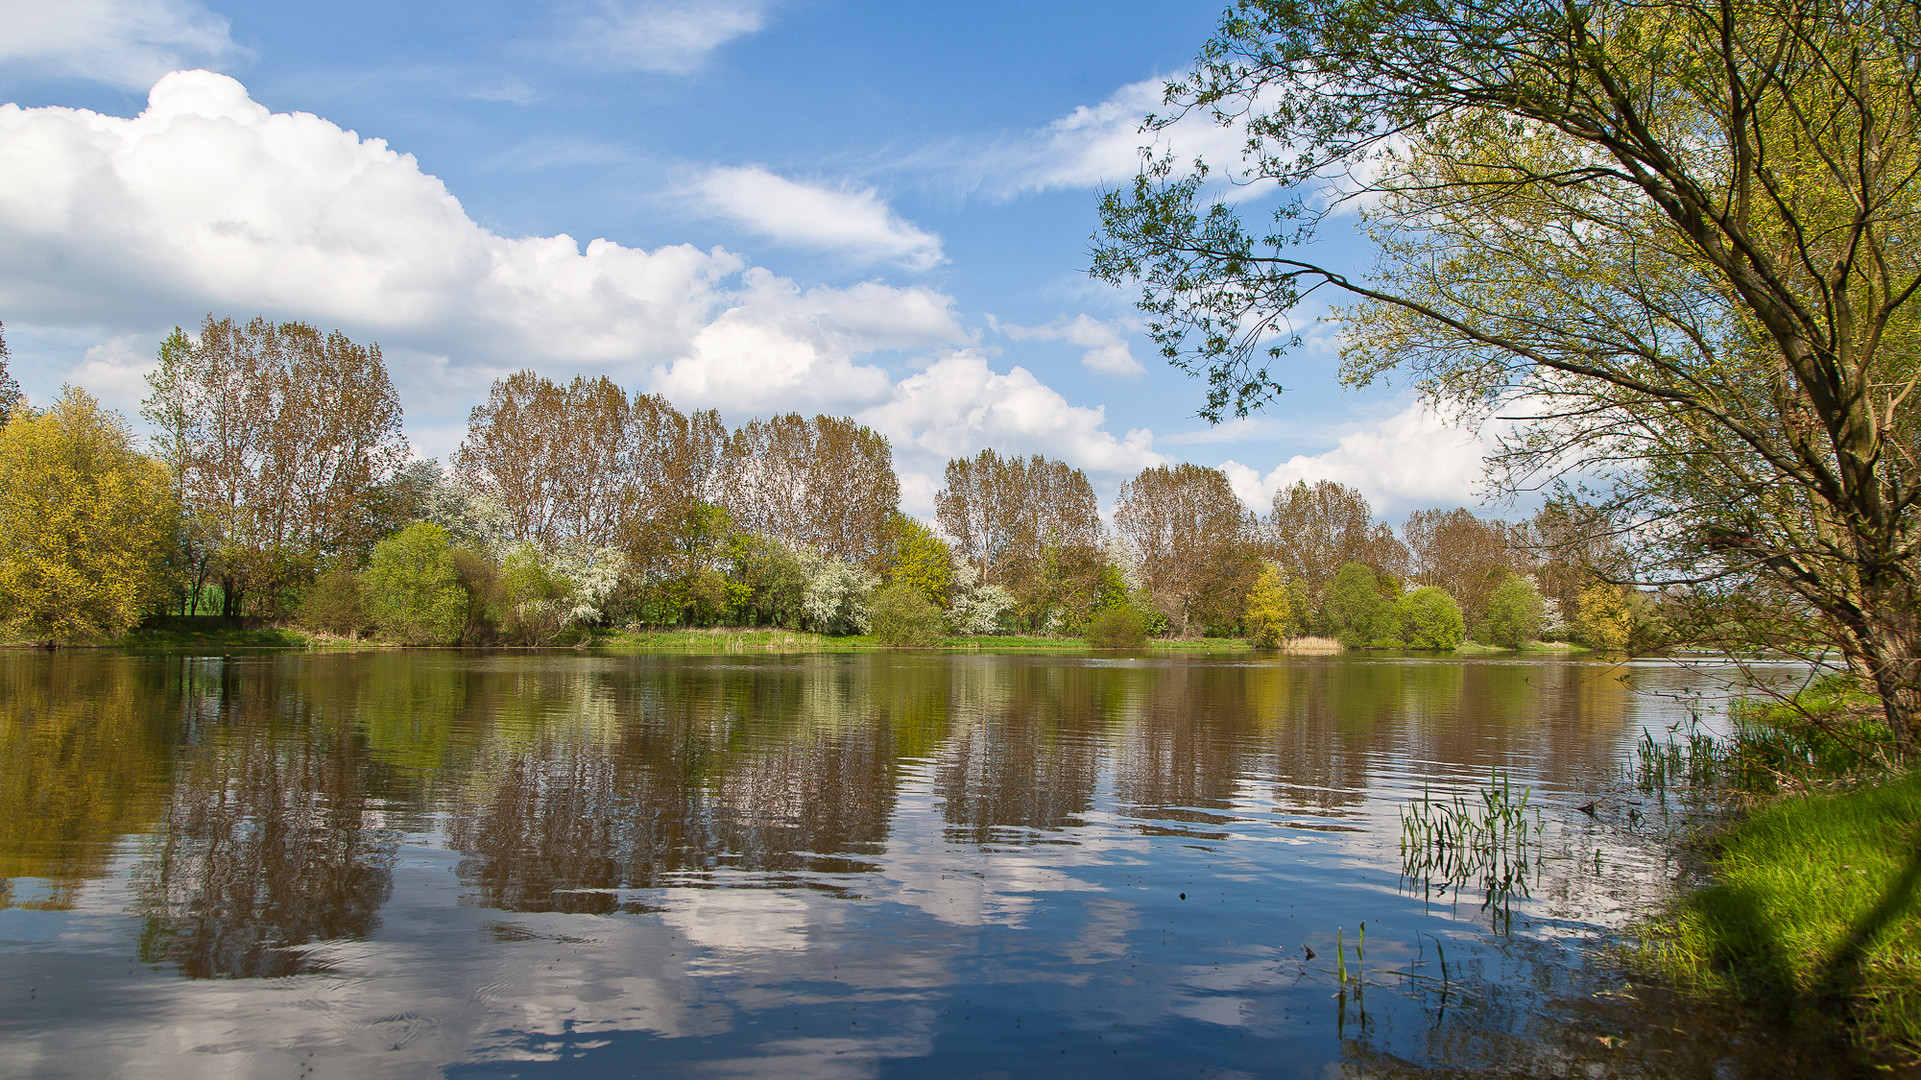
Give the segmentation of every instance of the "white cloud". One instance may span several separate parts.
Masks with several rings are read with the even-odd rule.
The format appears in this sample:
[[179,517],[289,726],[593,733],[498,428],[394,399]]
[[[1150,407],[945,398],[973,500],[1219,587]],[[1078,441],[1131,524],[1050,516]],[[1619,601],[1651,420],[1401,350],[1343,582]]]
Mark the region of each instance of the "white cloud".
[[951,299],[925,288],[899,289],[871,282],[844,289],[818,287],[804,291],[791,282],[758,268],[746,272],[738,303],[693,335],[687,355],[654,370],[652,387],[684,407],[716,406],[750,413],[805,409],[837,410],[862,407],[888,397],[892,380],[880,367],[855,363],[855,357],[870,351],[959,342],[966,338],[951,314]]
[[613,65],[667,73],[685,73],[700,68],[714,50],[732,39],[759,31],[765,24],[770,0],[603,0],[582,15],[568,47],[585,51]]
[[1144,373],[1144,368],[1134,356],[1120,324],[1103,322],[1082,314],[1070,320],[1063,317],[1043,326],[1029,327],[1007,324],[1000,327],[1013,340],[1060,340],[1085,349],[1081,363],[1092,372],[1136,378]]
[[714,168],[698,182],[698,195],[707,208],[779,244],[830,251],[865,261],[893,261],[914,269],[926,269],[945,261],[939,238],[896,216],[872,188],[836,188],[810,185],[783,178],[757,166]]
[[67,372],[66,382],[83,387],[107,406],[130,416],[138,413],[141,402],[150,391],[145,378],[156,365],[156,355],[147,339],[137,335],[121,335],[87,349],[80,363]]
[[[805,287],[719,250],[676,245],[646,251],[599,238],[583,246],[569,236],[505,238],[475,223],[445,186],[409,156],[307,113],[271,114],[230,77],[185,71],[161,79],[142,114],[129,120],[76,109],[0,106],[0,307],[30,340],[73,342],[81,333],[117,336],[77,361],[80,344],[47,345],[27,364],[43,383],[65,376],[131,408],[161,327],[195,323],[203,312],[297,318],[380,342],[422,448],[443,453],[458,441],[461,417],[499,373],[526,366],[556,376],[598,372],[666,394],[683,408],[718,407],[732,420],[788,409],[850,411],[887,433],[900,449],[911,508],[932,509],[929,481],[949,457],[993,445],[1012,452],[1050,453],[1111,482],[1158,461],[1149,431],[1109,434],[1102,409],[1073,405],[1022,367],[998,373],[976,354],[945,293],[868,281],[845,287]],[[929,363],[898,383],[877,354]]]
[[97,80],[134,90],[148,85],[165,72],[193,63],[218,61],[240,52],[230,37],[228,20],[189,0],[0,0],[0,65]]
[[[1152,449],[1152,431],[1135,428],[1119,438],[1106,430],[1103,407],[1075,406],[1024,368],[1016,366],[1004,374],[994,371],[979,353],[961,349],[894,386],[890,399],[858,413],[857,418],[892,439],[902,477],[904,506],[912,512],[929,513],[938,476],[949,458],[969,455],[990,446],[1005,454],[1040,453],[1086,471],[1099,488],[1109,489],[1120,480],[1167,460]],[[924,489],[926,504],[913,501]]]
[[1264,512],[1276,491],[1297,481],[1331,480],[1360,489],[1383,517],[1425,507],[1470,505],[1477,501],[1483,481],[1483,463],[1496,435],[1493,424],[1479,433],[1461,428],[1418,402],[1400,412],[1341,437],[1336,448],[1313,456],[1296,455],[1263,476],[1256,469],[1230,460],[1222,465],[1238,495],[1251,506]]

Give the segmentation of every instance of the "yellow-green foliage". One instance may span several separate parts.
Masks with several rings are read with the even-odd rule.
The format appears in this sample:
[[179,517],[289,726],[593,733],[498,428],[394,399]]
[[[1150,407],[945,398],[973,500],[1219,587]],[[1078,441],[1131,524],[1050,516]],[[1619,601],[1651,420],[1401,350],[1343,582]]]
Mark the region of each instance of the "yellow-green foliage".
[[1600,582],[1595,582],[1583,587],[1578,595],[1574,634],[1577,640],[1592,648],[1605,651],[1620,651],[1626,648],[1632,632],[1632,614],[1618,586]]
[[1647,953],[1662,969],[1698,985],[1763,1000],[1804,1002],[1831,1012],[1833,1002],[1845,1002],[1859,1022],[1858,1035],[1913,1056],[1921,1052],[1921,909],[1915,904],[1921,875],[1921,776],[1910,776],[1893,783],[1843,793],[1788,799],[1765,808],[1730,831],[1717,861],[1717,883],[1687,898],[1672,925],[1652,932]]
[[941,635],[941,611],[920,589],[904,581],[897,581],[879,590],[874,596],[870,609],[873,636],[890,646],[909,647],[929,647],[939,643]]
[[1464,618],[1455,599],[1439,587],[1427,586],[1415,590],[1401,599],[1400,607],[1403,623],[1403,634],[1408,646],[1414,649],[1452,651],[1461,645],[1465,636]]
[[919,520],[897,514],[889,526],[893,530],[892,559],[888,574],[890,582],[908,585],[918,589],[937,607],[944,609],[948,606],[952,572],[952,555],[950,546]]
[[457,640],[466,618],[467,597],[459,582],[454,557],[445,532],[439,526],[418,521],[376,545],[363,578],[364,598],[369,613],[385,637],[408,644],[449,644]]
[[41,641],[67,641],[122,634],[139,620],[142,603],[157,581],[163,555],[172,536],[174,516],[168,477],[161,465],[135,451],[124,422],[79,389],[68,389],[52,408],[37,416],[18,409],[0,435],[0,606],[9,631]]
[[1280,642],[1298,633],[1300,620],[1299,613],[1294,605],[1286,573],[1270,561],[1264,565],[1245,601],[1244,624],[1249,642],[1258,647],[1270,648],[1278,646]]

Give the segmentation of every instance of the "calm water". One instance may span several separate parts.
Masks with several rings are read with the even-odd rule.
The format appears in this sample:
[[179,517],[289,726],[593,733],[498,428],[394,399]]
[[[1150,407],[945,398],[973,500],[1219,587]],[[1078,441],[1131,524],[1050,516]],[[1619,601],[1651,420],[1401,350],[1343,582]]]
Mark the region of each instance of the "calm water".
[[[1594,822],[1568,808],[1609,787],[1642,731],[1677,723],[1713,674],[1662,664],[1313,659],[1247,661],[895,654],[750,658],[375,652],[202,658],[16,653],[0,656],[0,1076],[1372,1076],[1480,1074],[1713,1076],[1816,1075],[1841,1066],[1755,1026],[1624,989],[1588,948],[1679,870],[1616,813]],[[1545,808],[1541,868],[1506,931],[1471,889],[1456,904],[1401,881],[1399,811],[1409,797],[1475,787],[1503,768]]]

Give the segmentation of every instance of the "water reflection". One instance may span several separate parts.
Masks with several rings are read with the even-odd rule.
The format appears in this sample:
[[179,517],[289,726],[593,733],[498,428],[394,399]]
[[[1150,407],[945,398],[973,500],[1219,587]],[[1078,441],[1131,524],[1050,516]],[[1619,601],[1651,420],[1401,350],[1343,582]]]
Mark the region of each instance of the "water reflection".
[[[1695,676],[1675,668],[1541,662],[1099,660],[900,654],[761,658],[384,652],[195,659],[21,654],[0,657],[0,955],[0,1072],[182,1074],[333,1068],[343,1075],[516,1072],[1023,1072],[1191,1074],[1196,1065],[1265,1075],[1280,1061],[1378,1076],[1425,1069],[1614,1062],[1562,1046],[1585,954],[1567,942],[1619,922],[1670,868],[1660,853],[1575,815],[1559,824],[1566,850],[1506,940],[1464,911],[1397,892],[1399,803],[1427,786],[1447,791],[1505,769],[1551,807],[1612,773],[1643,724],[1664,723]],[[1327,956],[1365,918],[1371,972],[1339,1001]],[[1435,1000],[1431,972],[1442,941],[1453,964],[1448,1000]],[[154,1039],[188,1015],[230,1017],[207,1031]],[[39,996],[56,964],[65,998]],[[90,1025],[111,1036],[72,1046]]]

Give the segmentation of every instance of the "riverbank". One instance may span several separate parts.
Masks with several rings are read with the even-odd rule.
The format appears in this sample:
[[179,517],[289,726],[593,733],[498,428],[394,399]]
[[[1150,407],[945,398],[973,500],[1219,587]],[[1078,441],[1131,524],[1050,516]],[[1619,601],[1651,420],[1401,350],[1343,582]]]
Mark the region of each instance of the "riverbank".
[[[896,648],[871,635],[832,636],[775,628],[716,627],[712,628],[600,629],[565,634],[545,647],[614,651],[671,651],[701,653],[770,653],[867,652]],[[154,621],[117,638],[61,646],[161,651],[277,650],[396,648],[402,645],[369,637],[350,638],[288,626],[206,617],[170,617]],[[1276,650],[1259,650],[1243,638],[1149,638],[1139,650],[1100,650],[1080,637],[1023,635],[944,636],[931,648],[943,651],[1077,654],[1122,651],[1191,655],[1268,654],[1315,655],[1348,652],[1331,638],[1293,638]],[[1452,652],[1425,654],[1440,657],[1527,656],[1584,651],[1564,643],[1531,643],[1518,650],[1467,642]],[[32,640],[0,638],[0,648],[26,649],[43,647]]]
[[[1754,709],[1740,720],[1724,766],[1724,777],[1790,779],[1792,790],[1769,796],[1701,842],[1708,881],[1643,927],[1635,958],[1646,971],[1687,991],[1733,999],[1810,1031],[1839,1024],[1862,1049],[1889,1062],[1921,1064],[1921,839],[1921,773],[1875,773],[1856,741],[1834,733],[1874,734],[1865,694],[1837,690],[1838,680],[1823,680],[1791,702]],[[1825,773],[1827,785],[1809,782]]]

